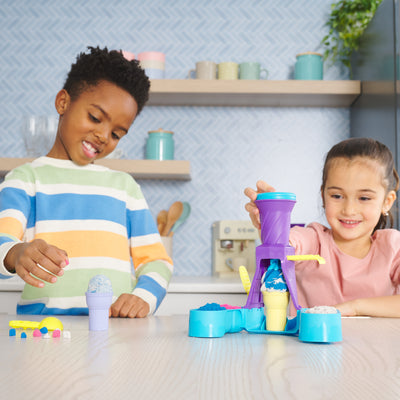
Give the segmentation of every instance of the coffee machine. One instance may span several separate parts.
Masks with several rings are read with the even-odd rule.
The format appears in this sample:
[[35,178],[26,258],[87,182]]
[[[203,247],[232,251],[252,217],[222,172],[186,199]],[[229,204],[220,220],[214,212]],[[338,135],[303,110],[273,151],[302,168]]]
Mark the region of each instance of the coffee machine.
[[255,252],[256,242],[259,238],[259,234],[257,230],[250,221],[232,220],[215,221],[212,225],[212,269],[213,275],[221,277],[235,277],[239,274],[238,270],[241,265],[245,266],[250,275],[254,275],[255,269]]

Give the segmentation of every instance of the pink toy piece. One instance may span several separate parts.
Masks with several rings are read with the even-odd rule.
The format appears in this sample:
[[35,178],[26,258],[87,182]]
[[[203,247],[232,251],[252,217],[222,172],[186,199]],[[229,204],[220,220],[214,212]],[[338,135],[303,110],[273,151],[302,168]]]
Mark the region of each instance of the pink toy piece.
[[39,329],[34,329],[33,333],[33,337],[41,337],[42,334],[41,333]]
[[243,307],[229,305],[227,304],[221,304],[221,307],[223,307],[227,309],[239,309]]
[[58,329],[57,329],[53,331],[52,336],[53,338],[57,338],[61,336],[61,331]]

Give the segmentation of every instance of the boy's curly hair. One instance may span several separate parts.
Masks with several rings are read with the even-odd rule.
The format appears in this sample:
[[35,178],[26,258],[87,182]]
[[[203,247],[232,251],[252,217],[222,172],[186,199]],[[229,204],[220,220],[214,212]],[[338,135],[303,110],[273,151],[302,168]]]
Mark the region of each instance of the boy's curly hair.
[[95,86],[102,80],[110,82],[125,90],[132,95],[136,102],[138,107],[137,115],[140,113],[149,97],[150,82],[144,71],[140,66],[137,60],[128,60],[122,55],[122,51],[113,50],[109,51],[106,47],[103,50],[98,47],[88,47],[89,53],[80,53],[76,59],[76,63],[72,64],[63,88],[69,93],[72,101],[79,97],[82,92],[86,90],[91,86]]

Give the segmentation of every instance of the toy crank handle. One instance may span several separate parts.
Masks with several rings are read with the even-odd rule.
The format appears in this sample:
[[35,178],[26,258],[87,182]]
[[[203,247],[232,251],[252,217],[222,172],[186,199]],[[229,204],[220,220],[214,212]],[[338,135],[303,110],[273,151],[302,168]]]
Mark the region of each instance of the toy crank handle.
[[242,266],[239,267],[239,272],[242,283],[247,295],[249,295],[250,290],[251,286],[251,282],[247,271],[246,267]]
[[287,259],[291,261],[298,261],[311,260],[315,260],[319,262],[319,264],[325,264],[326,262],[324,258],[319,255],[289,255],[288,257],[287,255]]

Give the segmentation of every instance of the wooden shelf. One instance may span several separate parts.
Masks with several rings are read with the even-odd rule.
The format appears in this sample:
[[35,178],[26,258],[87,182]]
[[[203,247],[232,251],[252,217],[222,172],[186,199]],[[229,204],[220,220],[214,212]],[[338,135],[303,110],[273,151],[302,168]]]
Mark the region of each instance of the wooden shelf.
[[149,104],[155,106],[251,106],[288,107],[350,107],[361,93],[360,81],[314,81],[294,80],[280,81],[258,80],[238,80],[234,81],[222,80],[204,80],[189,79],[185,80],[152,80],[151,85]]
[[[102,159],[95,163],[112,169],[129,173],[136,179],[158,179],[181,180],[191,180],[190,169],[190,162],[181,160],[168,160],[164,161],[150,160],[136,160],[114,159]],[[0,174],[4,175],[12,169],[27,162],[31,162],[34,158],[0,158]]]

